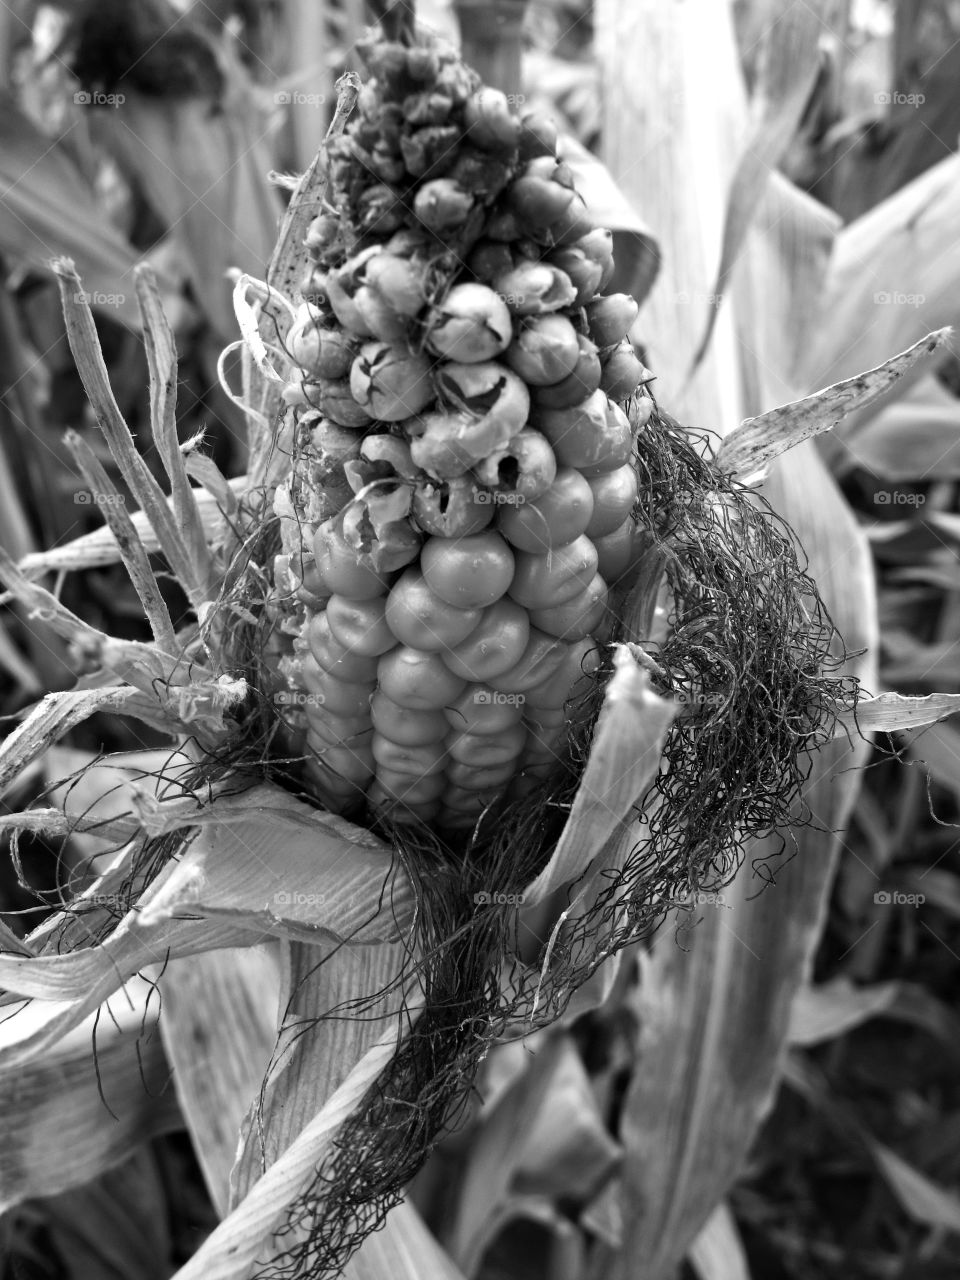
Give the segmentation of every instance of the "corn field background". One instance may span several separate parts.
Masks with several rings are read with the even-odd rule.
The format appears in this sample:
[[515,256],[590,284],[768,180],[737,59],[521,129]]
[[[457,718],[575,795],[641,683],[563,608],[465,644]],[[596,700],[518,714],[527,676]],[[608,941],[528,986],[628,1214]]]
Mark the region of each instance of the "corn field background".
[[[700,894],[586,985],[559,1021],[489,1051],[460,1119],[344,1273],[354,1280],[895,1280],[947,1280],[960,1273],[960,724],[950,718],[869,738],[843,733],[814,756],[803,796],[813,820],[751,849],[732,882]],[[617,288],[642,304],[630,336],[673,418],[719,437],[786,404],[874,369],[960,320],[960,4],[941,0],[419,0],[416,17],[449,37],[514,106],[552,115],[595,221],[614,230]],[[61,304],[70,259],[92,312],[116,402],[154,476],[165,476],[164,440],[156,438],[135,268],[148,262],[177,347],[177,438],[205,441],[193,478],[212,494],[206,510],[232,513],[237,479],[249,468],[245,417],[217,373],[222,351],[239,338],[232,297],[238,275],[264,276],[296,175],[310,167],[333,116],[340,76],[362,70],[355,46],[384,7],[355,0],[11,0],[0,9],[0,262],[0,549],[89,626],[133,643],[151,640],[143,604],[103,537],[104,505],[137,508],[97,425],[74,361]],[[187,1265],[227,1213],[238,1135],[273,1058],[278,1004],[296,950],[278,941],[179,958],[161,954],[28,1067],[4,1065],[5,1036],[15,1040],[36,1005],[0,996],[0,1261],[2,1280],[166,1280]],[[761,491],[794,528],[866,692],[960,696],[960,358],[950,337],[917,350],[874,402],[846,414],[825,399],[810,436],[772,465]],[[2,782],[0,815],[56,804],[79,821],[65,833],[21,833],[0,858],[0,956],[26,956],[25,936],[100,874],[106,827],[153,814],[143,782],[170,752],[169,737],[134,720],[94,713]],[[47,692],[97,687],[96,663],[10,592],[0,613],[0,710],[9,733]],[[290,1050],[303,1026],[284,1024],[285,1079],[263,1114],[278,1154],[300,1133],[368,1046],[334,1023],[314,1031],[313,1058]],[[378,988],[384,945],[332,956],[324,999],[333,1008],[365,964]],[[158,575],[171,617],[189,608],[176,580]],[[226,386],[240,385],[237,351],[225,361]],[[531,912],[521,922],[531,940],[548,924]]]

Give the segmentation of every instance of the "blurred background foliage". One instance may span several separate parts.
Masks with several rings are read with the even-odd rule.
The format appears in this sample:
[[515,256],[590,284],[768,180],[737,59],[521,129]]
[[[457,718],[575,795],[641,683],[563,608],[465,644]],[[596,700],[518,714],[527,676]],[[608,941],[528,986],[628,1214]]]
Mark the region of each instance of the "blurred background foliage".
[[[116,397],[150,459],[146,380],[131,271],[145,257],[156,267],[180,350],[180,438],[202,431],[221,469],[235,475],[245,468],[243,422],[216,380],[217,355],[234,336],[230,272],[264,273],[285,199],[283,176],[306,166],[323,136],[338,77],[371,13],[361,0],[72,0],[59,5],[13,0],[0,9],[0,263],[0,545],[22,559],[101,525],[62,442],[65,428],[79,429],[110,468],[71,362],[49,259],[73,256],[94,307]],[[944,1280],[960,1273],[960,855],[960,726],[949,722],[878,744],[843,841],[810,977],[794,1002],[780,1088],[732,1188],[687,1251],[681,1274],[708,1280],[811,1280],[815,1277]],[[839,0],[821,8],[815,66],[795,129],[773,159],[784,179],[834,213],[837,232],[820,306],[831,321],[805,331],[806,390],[850,376],[960,316],[960,4],[955,0]],[[645,1146],[635,1097],[651,1010],[642,980],[648,955],[625,962],[605,1004],[533,1043],[506,1045],[487,1060],[471,1120],[440,1147],[410,1198],[452,1262],[421,1273],[495,1280],[565,1280],[636,1275],[621,1247],[630,1233],[617,1192],[624,1161],[642,1161],[655,1175],[666,1154]],[[960,362],[954,354],[823,443],[821,453],[869,542],[878,589],[880,688],[908,693],[960,692]],[[0,1219],[3,1279],[161,1280],[190,1255],[217,1218],[170,1093],[160,1086],[129,1101],[128,1159],[103,1175],[46,1197],[30,1191]],[[523,15],[523,88],[529,105],[548,105],[574,139],[603,154],[610,103],[597,48],[617,40],[617,4],[556,0],[490,4],[480,14]],[[77,660],[8,606],[0,624],[1,707],[9,723],[43,691],[69,685]],[[61,847],[22,841],[17,874],[1,865],[0,908],[16,933],[65,885],[83,883],[90,851],[77,836]],[[60,583],[69,607],[111,633],[147,638],[140,606],[120,568],[108,565]],[[94,720],[2,798],[13,810],[99,753],[154,749],[160,743]],[[737,54],[761,124],[781,110],[760,57],[790,6],[775,0],[736,0]],[[666,228],[656,191],[633,181],[620,222],[642,258]],[[124,805],[131,774],[105,765],[74,796],[75,807]],[[672,301],[695,349],[714,304],[673,294]],[[477,5],[419,4],[422,19],[457,37],[457,14],[475,21]],[[642,310],[636,336],[657,373],[656,336]],[[86,1079],[91,1130],[114,1122]],[[70,1072],[69,1054],[51,1065],[51,1089]],[[668,924],[653,951],[679,944]],[[699,915],[725,910],[719,901],[698,904]]]

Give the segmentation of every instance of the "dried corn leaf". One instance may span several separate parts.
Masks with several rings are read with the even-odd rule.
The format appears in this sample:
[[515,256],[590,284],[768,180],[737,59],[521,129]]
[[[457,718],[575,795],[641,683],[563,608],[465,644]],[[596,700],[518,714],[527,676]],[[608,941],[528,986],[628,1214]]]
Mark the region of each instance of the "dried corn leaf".
[[844,449],[834,457],[838,474],[857,466],[887,480],[919,483],[960,479],[960,402],[931,374],[914,384],[898,400],[875,415],[870,415],[851,432],[844,432]]
[[750,1272],[745,1251],[732,1213],[727,1203],[722,1203],[715,1209],[692,1245],[688,1257],[688,1262],[700,1280],[750,1280]]
[[231,335],[232,317],[228,271],[242,264],[256,270],[267,262],[274,240],[281,206],[265,178],[271,166],[260,102],[240,68],[223,60],[227,73],[222,108],[213,112],[209,101],[201,98],[149,97],[128,90],[122,110],[96,113],[95,136],[143,192],[182,249],[193,290],[209,321],[225,343]]
[[878,1015],[889,1011],[897,1000],[901,984],[893,981],[858,988],[848,978],[840,977],[827,983],[805,986],[797,993],[792,1010],[789,1036],[790,1044],[796,1047],[807,1047],[838,1037]]
[[199,607],[207,598],[204,564],[196,562],[184,539],[183,532],[162,491],[137,449],[134,439],[116,403],[89,306],[84,297],[74,263],[62,258],[55,265],[69,344],[86,393],[120,473],[153,527],[167,561],[194,607]]
[[[138,1144],[183,1125],[174,1095],[163,1091],[168,1072],[157,1028],[159,1004],[151,983],[134,979],[106,1011],[93,1014],[30,1066],[0,1070],[0,1107],[5,1118],[4,1141],[0,1148],[0,1213],[29,1198],[52,1195],[91,1181],[106,1169],[126,1159]],[[37,1016],[29,1006],[0,1024],[0,1045],[21,1037]]]
[[960,1234],[960,1197],[939,1186],[883,1144],[874,1141],[871,1146],[874,1157],[887,1183],[898,1199],[902,1207],[914,1220],[932,1228],[941,1228]]
[[141,602],[158,647],[168,654],[176,653],[179,649],[170,615],[149,561],[148,555],[137,535],[131,519],[125,510],[123,496],[110,481],[105,469],[87,442],[75,431],[68,431],[66,438],[67,447],[95,497],[100,500],[98,505],[112,533],[127,572]]
[[[212,1234],[185,1266],[178,1270],[173,1280],[237,1280],[248,1275],[256,1259],[270,1256],[273,1233],[283,1224],[289,1205],[311,1180],[318,1165],[331,1151],[341,1126],[354,1112],[369,1089],[385,1069],[394,1055],[402,1028],[398,1024],[393,1026],[354,1068],[317,1115],[278,1160],[253,1187],[244,1200]],[[418,1008],[412,1004],[407,1011],[407,1024],[417,1016]]]
[[141,907],[138,917],[142,925],[155,927],[188,913],[211,920],[231,921],[243,929],[310,942],[328,939],[356,944],[397,941],[410,926],[414,898],[408,881],[398,870],[392,852],[367,831],[296,801],[280,788],[262,786],[221,802],[215,821],[203,824],[189,847]]
[[660,263],[659,247],[656,236],[644,222],[620,189],[609,170],[598,158],[570,134],[562,134],[557,153],[572,171],[577,189],[585,201],[590,215],[596,225],[608,228],[613,234],[616,272],[610,291],[614,289],[631,294],[639,303],[645,299],[656,278]]
[[[651,959],[644,962],[636,1006],[641,1028],[640,1061],[625,1101],[621,1130],[624,1147],[624,1244],[604,1273],[612,1280],[664,1280],[672,1275],[740,1171],[750,1143],[771,1099],[787,1033],[792,996],[805,978],[819,931],[839,843],[821,832],[842,830],[855,796],[863,750],[840,739],[817,755],[805,797],[818,825],[790,833],[798,855],[777,870],[776,884],[757,896],[749,860],[776,852],[774,845],[750,848],[746,867],[685,938],[686,950],[679,949],[669,928],[661,932]],[[683,308],[697,290],[707,291],[703,265],[718,229],[711,219],[736,163],[720,131],[736,138],[745,117],[728,7],[695,2],[681,6],[619,5],[610,0],[597,9],[608,23],[598,42],[609,51],[604,68],[612,96],[608,117],[615,138],[648,125],[651,137],[670,89],[683,95],[673,112],[680,122],[654,165],[644,164],[644,181],[654,187],[661,212],[643,211],[665,235],[664,269],[650,297],[655,346],[649,362],[666,380],[672,401],[678,380],[678,358],[690,348]],[[817,218],[815,232],[778,237],[778,247],[764,253],[756,249],[757,238],[769,233],[769,222],[756,224],[732,282],[734,297],[718,318],[714,340],[694,380],[679,400],[681,418],[722,431],[743,418],[742,404],[757,414],[777,403],[784,386],[795,398],[789,335],[765,331],[790,322],[792,275],[825,260],[821,217],[808,201],[788,204],[795,217]],[[870,558],[864,539],[808,442],[775,471],[767,496],[795,527],[826,600],[851,650],[875,643],[875,615]],[[783,265],[764,298],[755,264],[779,260]],[[697,64],[709,57],[710,69],[697,84]],[[874,671],[862,662],[854,669],[870,683]]]
[[455,1215],[441,1235],[440,1243],[467,1276],[475,1275],[484,1251],[491,1241],[490,1235],[535,1128],[539,1107],[555,1085],[567,1052],[574,1052],[564,1035],[555,1035],[545,1040],[525,1071],[509,1085],[475,1131],[459,1188]]
[[131,272],[140,255],[111,223],[63,144],[47,136],[7,97],[0,113],[0,180],[4,193],[0,211],[0,246],[7,261],[48,273],[52,259],[67,254],[77,261],[94,304],[122,323],[136,329],[139,320],[132,290]]
[[634,807],[658,770],[665,737],[677,709],[651,692],[648,674],[635,661],[626,647],[620,645],[614,654],[615,672],[605,692],[602,710],[593,737],[590,755],[569,816],[548,865],[524,892],[525,905],[535,905],[561,886],[577,879],[595,862],[603,850],[624,837],[634,825]]
[[771,461],[804,440],[835,428],[849,414],[858,412],[874,402],[917,365],[928,362],[949,337],[949,329],[932,334],[879,366],[799,400],[771,410],[757,417],[747,419],[725,437],[718,452],[717,463],[723,470],[732,472],[748,482],[761,479]]
[[[843,229],[838,237],[819,316],[802,373],[805,386],[816,386],[844,380],[921,340],[925,333],[960,322],[960,255],[956,240],[956,227],[960,211],[960,157],[950,156]],[[857,418],[850,417],[837,437],[837,443],[857,429]],[[920,377],[924,368],[917,365],[907,381]],[[902,381],[887,397],[902,393],[907,388]]]
[[[27,577],[33,579],[47,572],[73,571],[77,572],[92,568],[99,568],[118,563],[121,557],[115,536],[107,526],[83,535],[50,550],[28,554],[19,563],[20,570]],[[231,502],[229,509],[223,500],[227,496],[198,489],[192,490],[208,544],[217,545],[223,538],[225,529],[224,512],[236,507],[236,494],[246,488],[246,476],[228,482]],[[145,513],[139,509],[130,514],[137,535],[146,551],[152,554],[160,550],[160,543]],[[187,461],[187,470],[198,470],[198,464],[210,460],[194,457]]]
[[464,1275],[440,1246],[412,1204],[405,1199],[389,1213],[382,1228],[370,1234],[344,1269],[344,1280],[465,1280]]
[[[757,71],[749,108],[749,131],[728,189],[721,254],[715,281],[710,292],[718,299],[723,297],[772,172],[794,138],[819,70],[818,43],[828,14],[836,7],[836,0],[812,0],[805,4],[788,6],[763,32],[757,58]],[[717,314],[717,306],[708,310],[707,328],[693,363],[699,364],[709,344]]]
[[276,1040],[279,987],[277,957],[265,947],[224,950],[173,962],[162,974],[163,1017],[160,1028],[180,1103],[211,1198],[220,1216],[226,1216],[229,1200],[229,1181],[245,1111],[258,1092]]
[[201,516],[180,448],[176,419],[176,400],[178,367],[175,339],[165,314],[154,274],[147,266],[140,266],[135,274],[137,294],[142,320],[144,342],[149,371],[151,416],[153,438],[171,486],[170,502],[198,580],[207,595],[215,590],[212,561]]
[[98,712],[109,710],[122,713],[134,690],[112,687],[98,689],[76,690],[48,694],[7,737],[0,745],[0,789],[4,788],[34,761],[41,757],[49,747],[78,725]]
[[893,693],[884,693],[874,697],[865,697],[860,700],[855,711],[847,712],[840,722],[852,731],[856,729],[865,734],[873,732],[888,732],[930,725],[950,715],[960,712],[960,694],[937,693],[926,696],[909,697]]
[[[232,1192],[230,1202],[235,1208],[269,1166],[273,1165],[318,1112],[368,1050],[378,1041],[404,1004],[404,990],[397,983],[401,962],[396,947],[388,944],[330,950],[295,942],[284,946],[280,1037],[262,1088],[243,1120],[240,1147],[230,1179]],[[349,1017],[351,1001],[385,991],[383,999],[365,1002],[362,1010]]]

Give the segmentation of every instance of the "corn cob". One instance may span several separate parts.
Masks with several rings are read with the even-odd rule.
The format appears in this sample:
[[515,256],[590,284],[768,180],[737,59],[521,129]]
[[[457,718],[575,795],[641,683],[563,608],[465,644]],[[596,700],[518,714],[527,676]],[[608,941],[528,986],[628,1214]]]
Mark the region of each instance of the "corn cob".
[[569,705],[611,627],[610,593],[635,564],[636,435],[653,406],[639,391],[644,371],[627,336],[638,306],[626,295],[601,296],[613,272],[612,236],[592,223],[568,169],[556,157],[557,134],[548,120],[513,115],[504,95],[484,87],[451,48],[379,40],[363,50],[372,76],[360,95],[358,116],[327,151],[328,206],[308,229],[304,301],[287,341],[296,370],[284,392],[295,461],[291,478],[277,498],[285,543],[274,574],[297,605],[284,626],[294,634],[293,651],[281,664],[304,730],[310,782],[327,807],[340,811],[368,802],[375,814],[449,829],[473,825],[488,804],[536,785],[566,756]]

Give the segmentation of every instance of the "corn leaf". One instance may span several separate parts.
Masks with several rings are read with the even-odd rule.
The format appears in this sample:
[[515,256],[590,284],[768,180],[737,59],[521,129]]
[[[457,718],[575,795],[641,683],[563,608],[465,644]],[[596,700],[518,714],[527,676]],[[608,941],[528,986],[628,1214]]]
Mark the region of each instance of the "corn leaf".
[[163,553],[195,609],[206,600],[207,588],[201,566],[195,564],[180,527],[161,489],[137,449],[132,435],[121,414],[112,390],[89,306],[85,300],[74,263],[66,258],[55,263],[70,348],[91,406],[122,476],[155,530]]
[[[957,250],[955,229],[960,211],[960,157],[953,155],[942,161],[843,229],[838,236],[820,312],[804,362],[803,382],[808,388],[845,380],[915,343],[932,330],[955,325],[960,319],[960,254]],[[859,429],[859,415],[851,415],[828,446],[829,456],[843,456],[843,441]],[[886,398],[904,393],[909,382],[924,374],[920,364]]]
[[718,1205],[693,1243],[688,1256],[688,1262],[701,1280],[750,1280],[750,1272],[745,1251],[732,1213],[727,1203]]
[[[273,1233],[282,1225],[290,1203],[312,1178],[318,1165],[331,1151],[343,1123],[351,1116],[370,1087],[387,1066],[395,1053],[401,1028],[396,1024],[368,1051],[319,1112],[274,1165],[268,1169],[240,1204],[208,1238],[188,1263],[178,1270],[173,1280],[237,1280],[248,1275],[256,1259],[270,1255]],[[407,1013],[414,1019],[418,1011],[413,1005]]]
[[44,135],[6,94],[0,114],[0,178],[5,196],[0,204],[0,247],[8,260],[48,274],[53,259],[65,254],[75,259],[94,304],[132,329],[139,325],[130,276],[139,255],[109,220],[63,143]]
[[237,924],[241,929],[313,942],[331,939],[355,944],[398,941],[410,924],[414,898],[408,881],[398,871],[391,851],[367,831],[296,801],[279,788],[263,786],[222,801],[215,821],[206,823],[162,883],[142,904],[138,917],[144,927],[172,924],[186,913]]
[[458,1196],[456,1214],[439,1241],[467,1277],[475,1275],[498,1211],[506,1199],[508,1190],[534,1130],[539,1102],[549,1096],[570,1046],[563,1036],[551,1036],[545,1041],[525,1071],[508,1086],[488,1116],[484,1117],[474,1135]]
[[[0,1102],[5,1120],[4,1142],[0,1148],[0,1213],[29,1198],[56,1194],[97,1178],[104,1170],[125,1160],[138,1144],[183,1125],[174,1095],[163,1091],[168,1072],[157,1028],[159,1004],[151,983],[134,980],[107,1010],[91,1015],[59,1043],[29,1065],[0,1070]],[[35,1016],[28,1007],[0,1022],[0,1046],[18,1037]]]
[[135,273],[137,296],[141,314],[145,348],[149,370],[151,417],[153,438],[171,486],[171,503],[177,524],[183,536],[196,581],[201,584],[206,595],[214,591],[213,568],[204,527],[194,490],[190,484],[179,443],[176,420],[177,356],[174,336],[164,312],[155,276],[147,266],[140,266]]
[[653,694],[649,687],[649,676],[621,646],[615,653],[615,672],[605,692],[603,706],[593,737],[589,758],[567,821],[547,866],[524,892],[525,905],[535,905],[560,886],[578,879],[595,861],[602,850],[634,826],[634,808],[659,767],[663,741],[677,709]]
[[[294,942],[283,947],[282,1019],[279,1039],[262,1088],[244,1119],[240,1147],[231,1176],[231,1207],[237,1206],[264,1172],[280,1157],[334,1093],[354,1067],[383,1034],[404,1004],[404,990],[396,984],[401,962],[396,946],[386,945],[328,949]],[[365,998],[364,1006],[349,1017],[351,1002]],[[369,999],[377,992],[385,992],[383,999]]]
[[224,342],[230,339],[232,326],[228,271],[242,264],[256,271],[266,263],[275,238],[280,206],[265,177],[271,165],[258,98],[225,46],[226,91],[220,110],[212,112],[209,101],[201,98],[150,97],[128,90],[121,110],[96,113],[96,138],[134,180],[182,248],[193,290],[211,324]]
[[851,432],[844,432],[844,450],[835,455],[835,470],[840,474],[854,467],[864,468],[874,475],[888,480],[921,483],[925,481],[960,479],[960,405],[935,376],[930,373],[910,387],[894,404],[890,404],[874,416],[870,415]]
[[94,1182],[45,1200],[42,1206],[44,1223],[59,1257],[69,1259],[70,1270],[63,1280],[167,1280],[172,1269],[174,1249],[167,1215],[156,1212],[170,1192],[152,1148],[141,1146],[121,1165],[106,1172]]
[[[624,1145],[623,1246],[604,1273],[613,1280],[664,1280],[671,1277],[736,1177],[771,1098],[785,1046],[793,994],[804,982],[819,932],[840,841],[821,833],[842,831],[855,797],[864,745],[840,739],[816,756],[804,798],[815,816],[817,831],[802,827],[789,835],[796,854],[759,896],[749,866],[765,847],[750,847],[744,869],[678,948],[670,928],[661,931],[651,957],[643,961],[635,1006],[640,1027],[639,1062],[624,1104],[620,1135]],[[649,318],[656,348],[650,359],[684,419],[723,432],[745,417],[809,390],[795,385],[790,360],[792,341],[781,328],[790,321],[793,280],[825,269],[827,244],[822,217],[811,201],[795,200],[786,205],[794,217],[815,220],[811,233],[779,234],[766,250],[756,247],[769,233],[769,219],[752,227],[708,352],[690,385],[683,385],[686,299],[708,289],[703,248],[719,241],[714,215],[737,161],[720,132],[736,138],[746,117],[728,6],[635,4],[628,7],[608,2],[597,7],[610,105],[606,114],[624,168],[630,165],[628,136],[646,128],[655,141],[644,166],[643,181],[655,190],[660,211],[642,210],[665,235],[664,268],[650,299]],[[767,497],[795,527],[831,611],[851,651],[874,644],[876,631],[871,565],[866,541],[807,441],[774,470]],[[667,112],[671,146],[659,148],[654,126],[669,86],[682,97]],[[780,264],[763,289],[758,264]],[[874,669],[862,662],[849,668],[871,682]]]
[[[722,298],[756,212],[761,203],[772,169],[777,165],[795,135],[819,70],[818,44],[828,13],[836,7],[835,0],[813,0],[809,3],[788,6],[763,32],[757,56],[756,82],[751,96],[749,132],[731,179],[726,205],[720,262],[711,294],[717,299]],[[708,311],[707,328],[694,362],[699,364],[709,344],[717,314],[716,305]]]
[[937,693],[926,696],[909,697],[893,693],[883,693],[875,697],[862,697],[855,710],[844,714],[840,723],[851,730],[855,728],[864,733],[893,731],[926,726],[960,711],[960,694]]
[[173,1071],[174,1085],[212,1201],[221,1217],[228,1211],[229,1179],[245,1111],[258,1092],[276,1040],[279,972],[273,948],[226,949],[172,963],[162,975],[163,1016],[159,1030]]
[[[31,553],[21,559],[18,567],[26,577],[32,579],[51,571],[77,572],[118,563],[121,558],[116,538],[108,526],[90,532],[47,551]],[[227,495],[194,488],[193,493],[207,542],[214,545],[222,540],[225,530],[224,514],[236,506],[236,493],[246,486],[246,476],[229,481],[230,507],[222,500]],[[159,540],[145,513],[141,509],[131,513],[131,519],[138,538],[147,552],[153,554],[161,549]],[[187,460],[187,470],[198,470],[207,459],[194,457]]]
[[382,1229],[371,1233],[344,1269],[344,1280],[465,1280],[463,1274],[442,1249],[409,1200],[404,1200],[388,1214]]
[[109,479],[105,469],[87,442],[74,431],[68,431],[66,438],[67,447],[95,497],[102,500],[99,507],[115,539],[120,556],[143,607],[158,647],[170,655],[178,651],[178,647],[171,618],[145,550],[125,509],[123,496]]
[[928,362],[949,337],[950,330],[940,330],[872,369],[799,400],[773,409],[757,417],[747,419],[725,437],[718,452],[717,463],[723,469],[734,473],[746,481],[761,477],[771,461],[804,440],[835,428],[849,414],[860,411],[877,400],[917,364]]
[[857,987],[848,979],[841,977],[824,984],[805,986],[797,994],[792,1011],[789,1036],[791,1045],[799,1047],[811,1046],[840,1036],[879,1014],[887,1012],[893,1007],[898,996],[900,984],[893,982],[873,984],[867,987]]
[[616,273],[609,289],[629,293],[640,302],[647,296],[657,276],[660,260],[657,238],[639,216],[618,186],[606,166],[572,135],[564,133],[560,139],[558,154],[572,171],[577,189],[583,197],[594,224],[608,228],[613,233]]

